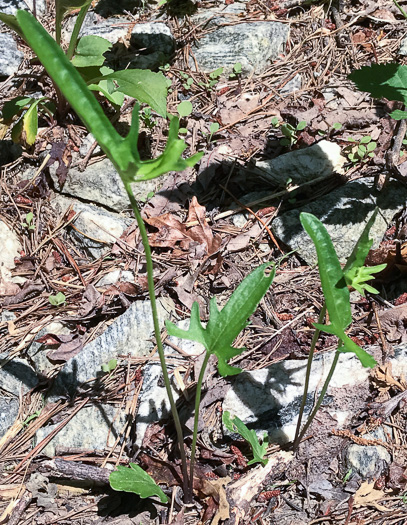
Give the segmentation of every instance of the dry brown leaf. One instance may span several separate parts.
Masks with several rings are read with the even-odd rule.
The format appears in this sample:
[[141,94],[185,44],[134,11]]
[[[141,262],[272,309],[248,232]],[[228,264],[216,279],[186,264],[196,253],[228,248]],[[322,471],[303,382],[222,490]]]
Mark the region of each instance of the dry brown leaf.
[[381,490],[374,489],[375,481],[370,482],[366,481],[361,484],[354,496],[354,506],[371,506],[382,512],[389,512],[389,509],[384,506],[377,503],[377,502],[385,497],[385,493]]
[[398,306],[389,309],[379,313],[379,317],[382,329],[386,335],[386,337],[390,342],[394,342],[398,341],[405,342],[407,341],[407,302]]
[[402,391],[403,389],[402,385],[392,376],[392,365],[390,361],[384,365],[380,365],[376,367],[372,372],[373,378],[377,381],[383,383],[388,387],[395,386]]

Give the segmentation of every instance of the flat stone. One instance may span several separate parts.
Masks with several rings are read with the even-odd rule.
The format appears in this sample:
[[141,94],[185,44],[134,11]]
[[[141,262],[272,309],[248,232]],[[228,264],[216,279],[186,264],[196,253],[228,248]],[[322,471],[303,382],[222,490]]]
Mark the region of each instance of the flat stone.
[[334,173],[343,173],[343,166],[346,160],[341,154],[341,149],[339,145],[322,139],[321,141],[307,148],[293,151],[287,153],[270,160],[260,161],[256,163],[256,172],[260,175],[263,180],[282,187],[286,186],[287,182],[291,179],[293,184],[301,184],[322,177],[327,177]]
[[[50,457],[55,456],[55,448],[58,446],[94,449],[101,450],[113,446],[119,434],[123,429],[127,417],[124,411],[120,411],[118,407],[106,404],[97,404],[81,409],[68,423],[47,445],[41,452]],[[58,425],[59,424],[49,425],[38,430],[36,434],[36,443],[39,443],[53,431]]]
[[118,269],[111,272],[105,275],[97,282],[95,286],[100,287],[107,287],[115,284],[119,282],[134,282],[134,273],[130,271],[123,271]]
[[[236,415],[250,428],[254,428],[260,438],[267,431],[272,442],[285,443],[294,439],[298,415],[302,397],[305,378],[306,360],[287,360],[275,364],[267,368],[249,372],[244,372],[232,378],[232,386],[226,395],[223,405],[223,411],[229,411],[232,415]],[[337,369],[331,381],[324,403],[324,410],[328,411],[337,421],[340,429],[348,420],[353,415],[344,408],[338,408],[333,401],[332,395],[340,398],[340,389],[348,393],[351,389],[367,380],[369,376],[369,369],[363,367],[355,356],[348,354],[341,354]],[[334,352],[316,356],[313,363],[306,406],[303,423],[314,405],[316,389],[320,390],[328,373],[334,354]]]
[[[346,464],[348,469],[352,469],[352,474],[357,474],[364,480],[371,480],[379,478],[384,472],[386,472],[391,462],[391,457],[386,448],[380,445],[371,446],[359,445],[354,443],[349,445],[346,454]],[[362,435],[364,439],[378,439],[385,442],[386,438],[383,429],[380,427],[373,432]]]
[[0,77],[7,77],[17,72],[24,57],[24,54],[18,50],[16,42],[14,38],[11,34],[7,33],[0,33]]
[[13,424],[17,418],[19,410],[19,402],[17,398],[6,398],[2,396],[0,399],[0,438],[3,437],[8,430]]
[[[266,70],[272,60],[275,60],[282,51],[288,37],[289,29],[288,25],[277,22],[262,22],[243,23],[221,27],[203,37],[191,48],[201,71],[208,73],[223,66],[225,75],[231,73],[235,64],[240,61],[242,67],[242,75],[248,76],[252,73],[260,74]],[[191,58],[190,67],[195,68],[195,61]]]
[[380,211],[370,232],[370,237],[374,241],[373,248],[377,248],[381,241],[388,225],[394,216],[405,204],[407,197],[407,189],[395,180],[391,180],[380,193],[375,188],[373,178],[363,178],[346,184],[317,200],[298,209],[288,211],[273,221],[272,228],[275,236],[299,254],[310,265],[317,263],[317,258],[315,248],[309,237],[303,229],[299,217],[301,212],[311,213],[321,220],[330,235],[340,261],[344,264],[351,253],[365,226],[377,205]]
[[132,222],[132,220],[125,218],[120,215],[90,204],[85,204],[79,201],[65,197],[61,195],[57,195],[50,203],[53,208],[59,213],[64,212],[72,204],[74,210],[78,215],[73,224],[78,230],[71,228],[70,234],[73,240],[77,242],[91,257],[98,258],[110,249],[110,248],[123,233]]
[[[114,45],[115,44],[120,41],[124,41],[126,38],[128,30],[128,25],[124,23],[122,25],[118,24],[119,20],[116,18],[112,18],[104,19],[93,11],[89,10],[80,31],[79,36],[92,35],[99,36],[104,38]],[[71,17],[66,24],[65,28],[62,32],[62,39],[65,43],[69,43],[71,34],[75,25],[76,17]]]
[[407,37],[404,37],[402,41],[401,42],[400,47],[398,53],[399,55],[403,56],[407,56]]
[[[84,172],[80,172],[77,168],[70,168],[65,182],[62,188],[59,184],[55,166],[50,166],[50,174],[53,180],[55,188],[64,195],[88,201],[108,208],[113,211],[120,212],[130,208],[130,203],[122,182],[115,168],[109,159],[105,159],[88,166]],[[152,191],[156,190],[157,186],[157,181],[153,180],[143,181],[132,184],[132,188],[136,199],[143,201],[147,199],[147,195]]]
[[30,390],[36,386],[39,382],[36,374],[34,370],[25,359],[15,358],[7,362],[8,355],[4,353],[0,355],[0,365],[2,365],[0,369],[0,388],[18,397],[22,394],[26,394]]
[[[94,379],[101,374],[101,368],[103,364],[122,355],[127,355],[135,357],[145,356],[149,354],[155,345],[152,340],[154,332],[150,301],[138,301],[133,303],[126,312],[119,317],[98,337],[93,341],[85,346],[78,354],[67,362],[58,374],[49,397],[54,400],[60,395],[69,392],[73,395],[80,384]],[[164,325],[164,320],[169,318],[172,308],[167,300],[158,300],[157,304],[161,327]]]
[[[17,10],[21,9],[33,11],[33,0],[0,0],[0,13],[15,15]],[[45,14],[47,10],[46,7],[46,0],[36,0],[36,12],[41,15]]]

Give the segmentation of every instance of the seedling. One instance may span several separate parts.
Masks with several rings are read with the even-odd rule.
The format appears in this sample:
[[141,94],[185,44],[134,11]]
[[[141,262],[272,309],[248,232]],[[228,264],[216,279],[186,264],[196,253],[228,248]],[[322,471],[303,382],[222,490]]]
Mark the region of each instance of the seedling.
[[146,107],[142,109],[140,113],[140,117],[144,124],[148,129],[152,129],[157,125],[157,121],[153,118],[152,111],[150,107]]
[[208,78],[209,76],[209,81],[207,82],[198,82],[198,85],[207,89],[210,90],[218,83],[221,75],[222,75],[224,69],[225,68],[221,67],[214,71],[210,73],[209,72]]
[[184,89],[188,91],[192,86],[194,82],[194,79],[187,74],[183,72],[180,71],[179,73],[183,81],[182,85]]
[[26,214],[25,218],[25,222],[21,223],[21,226],[26,229],[29,230],[35,230],[35,226],[33,223],[33,212],[30,212]]
[[377,142],[373,141],[371,136],[368,135],[363,137],[359,141],[348,137],[348,141],[352,143],[351,145],[346,147],[344,151],[347,155],[349,161],[355,164],[361,162],[365,163],[375,156],[374,151],[377,146]]
[[307,125],[307,121],[300,121],[295,127],[288,123],[279,123],[278,117],[272,117],[271,124],[275,127],[280,127],[280,129],[285,138],[280,139],[280,144],[283,146],[290,147],[290,148],[298,142],[298,132],[304,130]]
[[260,463],[264,466],[268,463],[268,459],[264,457],[267,451],[268,445],[268,436],[265,432],[261,445],[254,429],[249,430],[245,424],[235,415],[232,419],[229,412],[225,411],[223,414],[222,419],[225,426],[230,432],[239,433],[251,446],[253,453],[253,459],[248,462],[249,466],[256,463]]
[[50,295],[48,298],[50,304],[57,307],[65,304],[66,300],[66,299],[65,295],[61,292],[59,292],[55,295]]
[[193,107],[192,103],[190,101],[186,100],[180,103],[177,108],[177,112],[178,112],[180,118],[188,117],[192,113]]
[[101,368],[104,373],[109,373],[113,371],[117,366],[117,359],[112,359],[107,363],[105,363],[101,365]]
[[238,62],[234,64],[233,68],[233,72],[230,73],[229,78],[232,79],[240,78],[240,77],[242,73],[242,64],[239,62]]
[[333,131],[338,131],[342,128],[342,124],[338,122],[336,123],[334,123],[330,129],[326,131],[324,130],[318,130],[318,134],[321,136],[331,135],[335,132]]

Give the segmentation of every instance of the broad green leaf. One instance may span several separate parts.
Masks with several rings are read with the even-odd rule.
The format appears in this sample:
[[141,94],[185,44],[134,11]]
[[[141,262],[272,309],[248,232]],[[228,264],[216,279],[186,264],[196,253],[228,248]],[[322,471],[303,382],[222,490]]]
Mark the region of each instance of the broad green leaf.
[[147,104],[160,115],[164,117],[167,115],[166,99],[167,97],[167,85],[165,77],[161,72],[156,73],[149,70],[129,69],[127,70],[117,71],[98,79],[93,79],[98,81],[107,79],[111,79],[117,82],[118,86],[117,90],[128,96],[132,97],[143,103]]
[[110,81],[105,81],[101,80],[98,84],[92,84],[88,85],[88,89],[102,93],[105,98],[114,105],[120,107],[123,105],[124,99],[124,94],[119,91],[111,90],[111,86]]
[[102,372],[109,373],[115,369],[117,365],[117,359],[112,359],[107,363],[105,363],[101,365]]
[[365,66],[358,70],[353,71],[348,78],[353,81],[360,90],[368,92],[375,98],[380,98],[384,97],[390,100],[396,100],[401,101],[407,104],[407,67],[396,63],[389,63],[387,64],[373,64],[370,66]]
[[111,473],[109,477],[109,483],[114,490],[134,493],[139,495],[141,498],[145,498],[153,496],[158,496],[162,503],[167,503],[168,499],[160,487],[155,482],[148,473],[139,466],[130,462],[129,467],[117,466],[117,471]]
[[180,117],[186,117],[188,116],[192,113],[193,107],[191,102],[187,100],[183,100],[177,107],[177,111]]
[[313,326],[317,329],[337,336],[342,342],[344,346],[337,350],[344,353],[349,352],[354,353],[364,367],[374,368],[377,363],[373,357],[361,348],[340,329],[339,329],[332,324],[330,325],[325,325],[314,323]]
[[99,36],[91,35],[81,37],[76,47],[75,54],[72,60],[73,65],[80,68],[85,67],[102,66],[105,60],[104,53],[110,49],[113,45],[107,40]]
[[219,311],[215,296],[211,299],[209,311],[209,320],[205,329],[202,325],[200,319],[199,305],[195,301],[191,310],[190,325],[188,330],[183,330],[166,320],[167,331],[170,335],[180,338],[195,341],[202,344],[208,352],[217,356],[219,373],[223,376],[239,374],[241,369],[228,365],[227,361],[242,352],[244,348],[233,348],[232,344],[241,331],[248,325],[247,320],[253,313],[270,286],[274,278],[275,272],[275,267],[268,276],[264,273],[271,263],[265,263],[249,274],[237,288],[221,311]]
[[2,112],[3,119],[6,124],[10,124],[15,116],[20,115],[24,109],[32,103],[36,99],[30,97],[19,96],[13,99],[6,102],[3,107]]
[[265,432],[261,445],[254,429],[250,430],[236,415],[232,419],[229,412],[225,411],[222,416],[223,422],[227,429],[231,432],[238,432],[250,445],[253,452],[253,459],[248,462],[248,466],[257,463],[262,463],[264,467],[268,463],[268,459],[263,457],[267,453],[268,444],[268,436]]
[[49,302],[54,306],[58,306],[65,303],[66,299],[65,295],[61,292],[59,292],[55,295],[50,295],[48,298]]
[[301,213],[300,216],[301,223],[314,243],[317,252],[319,273],[324,296],[331,323],[337,327],[343,330],[350,325],[352,321],[350,304],[349,299],[349,293],[342,269],[331,239],[325,227],[314,215],[307,213]]
[[14,31],[20,36],[24,39],[24,36],[21,28],[20,25],[17,20],[16,16],[3,13],[0,13],[0,21],[1,21]]

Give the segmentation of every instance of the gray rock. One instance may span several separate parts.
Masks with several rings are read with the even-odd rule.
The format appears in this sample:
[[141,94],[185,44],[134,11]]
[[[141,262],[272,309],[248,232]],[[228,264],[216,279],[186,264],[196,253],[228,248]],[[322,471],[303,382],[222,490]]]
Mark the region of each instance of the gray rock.
[[[55,448],[59,445],[66,447],[74,447],[96,449],[102,450],[113,445],[123,428],[126,420],[126,415],[124,411],[122,412],[115,406],[104,404],[96,404],[81,409],[68,423],[49,443],[43,450],[42,453],[52,458],[55,454]],[[36,442],[39,443],[53,431],[59,423],[40,428],[36,435]]]
[[11,321],[13,321],[16,319],[16,315],[12,312],[7,310],[3,310],[0,315],[0,323]]
[[316,251],[313,244],[301,225],[299,217],[301,212],[312,213],[322,221],[331,237],[338,256],[341,262],[345,263],[352,251],[355,243],[360,236],[376,205],[380,210],[376,220],[370,232],[370,236],[374,241],[373,248],[377,247],[381,241],[390,221],[397,212],[404,206],[407,196],[407,189],[398,182],[393,180],[380,192],[375,189],[373,178],[364,178],[345,184],[329,194],[303,207],[299,210],[292,210],[285,213],[273,222],[272,228],[277,238],[281,240],[292,249],[297,250],[298,254],[310,265],[317,263]]
[[[81,157],[85,157],[87,154],[90,148],[96,140],[90,132],[82,141],[81,145],[79,149],[79,153]],[[99,145],[97,145],[93,151],[93,155],[97,155],[101,153],[101,149]]]
[[[223,403],[223,411],[230,411],[231,415],[236,415],[250,428],[255,429],[259,437],[263,437],[264,431],[268,433],[272,442],[284,443],[294,439],[298,415],[302,397],[306,366],[306,360],[287,360],[275,364],[267,368],[250,372],[244,372],[232,379],[232,387],[228,392]],[[340,397],[339,388],[347,393],[354,387],[366,381],[369,375],[369,369],[363,368],[355,356],[348,354],[343,354],[340,358],[338,367],[333,376],[324,402],[325,408],[338,422],[339,427],[343,426],[352,414],[344,408],[340,409],[329,399],[334,391],[336,397]],[[334,352],[315,357],[313,364],[305,414],[308,415],[314,404],[315,389],[320,390],[327,375],[333,358]]]
[[257,162],[256,167],[256,171],[261,177],[264,180],[278,186],[284,187],[289,179],[295,184],[301,184],[322,177],[327,177],[333,173],[343,173],[343,166],[346,160],[341,154],[341,147],[337,144],[323,140],[305,149],[292,151],[279,156],[275,159]]
[[25,359],[15,358],[9,361],[6,354],[0,354],[0,388],[18,397],[19,396],[26,393],[38,384],[38,379],[34,370]]
[[21,281],[21,278],[13,277],[11,271],[15,266],[14,259],[20,255],[20,251],[22,248],[18,237],[6,224],[6,223],[0,220],[0,244],[1,248],[0,255],[0,295],[12,295],[18,291],[17,283]]
[[[148,355],[155,345],[152,340],[154,332],[150,301],[137,301],[131,305],[129,309],[119,317],[106,329],[104,333],[83,348],[81,352],[67,362],[58,374],[49,397],[54,400],[67,392],[74,393],[79,385],[100,375],[102,365],[112,359],[117,358],[121,355],[142,356]],[[163,326],[165,319],[169,318],[171,306],[167,301],[159,300],[157,304],[161,326]]]
[[96,206],[89,204],[85,204],[73,199],[58,195],[51,201],[51,205],[58,213],[62,213],[72,204],[74,210],[78,215],[73,224],[78,230],[72,228],[70,233],[72,238],[89,253],[92,257],[97,258],[103,255],[116,241],[123,233],[127,227],[131,224],[132,220],[124,218],[117,214]]
[[[33,11],[33,0],[0,0],[0,13],[3,13],[11,15],[15,15],[16,11],[20,9],[29,10]],[[46,0],[36,0],[36,10],[37,14],[42,15],[46,13]]]
[[97,287],[107,287],[115,284],[119,282],[134,282],[134,273],[130,271],[115,270],[110,272],[102,277],[96,284]]
[[400,47],[398,53],[399,55],[403,56],[407,56],[407,37],[404,37],[402,41],[401,42]]
[[[130,208],[129,200],[121,180],[115,168],[109,159],[105,159],[100,162],[89,165],[84,172],[80,172],[77,168],[70,168],[66,181],[62,187],[58,184],[58,177],[56,173],[56,167],[52,166],[49,170],[56,189],[65,195],[88,201],[108,208],[114,211],[119,212]],[[150,180],[132,184],[132,188],[136,198],[143,201],[147,199],[148,194],[156,189],[156,181]]]
[[[364,480],[371,480],[376,479],[382,475],[387,469],[391,461],[391,456],[385,447],[379,445],[373,446],[367,446],[355,444],[354,443],[349,445],[346,454],[346,465],[348,469],[352,469],[352,474],[357,474]],[[362,435],[364,439],[379,439],[383,441],[386,441],[385,435],[383,429],[379,427],[374,432]]]
[[241,21],[241,16],[246,13],[246,2],[235,2],[229,5],[221,4],[216,7],[199,10],[191,16],[191,19],[195,25],[199,25],[204,29],[208,29],[221,26],[221,25]]
[[2,396],[0,399],[0,438],[4,436],[4,435],[13,424],[17,417],[19,410],[19,402],[17,398],[7,398]]
[[299,73],[293,77],[286,85],[281,88],[280,93],[285,94],[293,93],[294,92],[301,89],[302,87],[302,77]]
[[0,77],[7,77],[16,73],[24,57],[24,54],[18,50],[16,42],[14,38],[11,34],[7,33],[0,33]]
[[[243,23],[221,27],[203,37],[192,49],[200,70],[207,73],[223,66],[225,74],[232,73],[234,64],[238,62],[242,63],[242,75],[248,75],[254,72],[258,74],[264,72],[270,64],[270,61],[277,58],[287,40],[289,29],[288,25],[276,22],[265,22]],[[196,67],[191,57],[191,68]]]
[[[115,44],[121,40],[125,41],[128,30],[128,26],[126,24],[120,25],[118,23],[118,19],[114,18],[104,19],[93,11],[89,11],[86,16],[80,32],[79,36],[92,35],[99,36],[107,39],[110,43]],[[71,34],[75,25],[76,17],[71,17],[66,24],[65,28],[62,32],[62,38],[65,43],[69,43]]]

